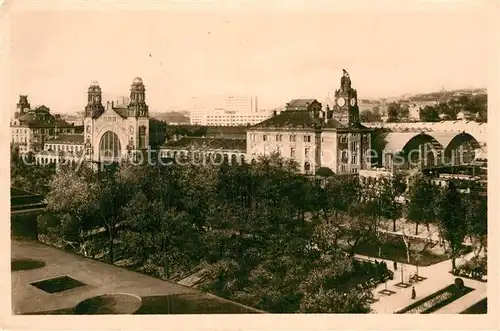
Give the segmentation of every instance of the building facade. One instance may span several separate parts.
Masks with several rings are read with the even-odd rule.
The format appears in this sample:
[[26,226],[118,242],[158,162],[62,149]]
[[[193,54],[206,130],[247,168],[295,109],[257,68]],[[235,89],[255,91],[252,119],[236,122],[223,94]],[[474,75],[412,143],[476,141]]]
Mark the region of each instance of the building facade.
[[92,83],[88,90],[88,102],[85,108],[84,129],[84,137],[85,157],[93,161],[105,161],[118,160],[126,157],[134,150],[146,149],[149,145],[149,108],[146,103],[145,92],[145,87],[141,78],[137,77],[133,80],[130,90],[130,100],[128,105],[115,107],[114,102],[107,102],[106,107],[102,104],[102,93],[101,89],[97,83]]
[[244,126],[257,124],[271,117],[273,113],[269,111],[252,112],[246,111],[236,111],[221,109],[216,109],[212,110],[199,110],[191,112],[190,117],[190,125],[215,126]]
[[97,162],[118,162],[133,156],[133,151],[144,150],[149,147],[149,108],[146,102],[145,87],[141,78],[137,77],[133,81],[130,90],[130,96],[128,105],[121,105],[115,106],[113,102],[107,102],[105,107],[102,102],[102,91],[97,82],[93,82],[87,90],[87,103],[85,107],[83,132],[79,133],[58,131],[57,134],[44,141],[43,146],[35,155],[35,159],[38,164],[59,163],[63,160],[75,162],[83,160]]
[[31,151],[36,152],[43,150],[45,142],[61,134],[73,134],[78,131],[78,127],[62,119],[60,115],[52,115],[49,108],[43,105],[32,110],[26,95],[21,95],[17,107],[14,117],[10,122],[11,138],[11,144],[19,148],[20,153]]
[[247,132],[247,160],[254,160],[260,155],[268,155],[276,153],[284,157],[297,161],[301,173],[314,174],[321,168],[328,168],[336,174],[356,174],[361,170],[370,169],[371,165],[368,153],[371,148],[371,130],[359,123],[359,109],[357,105],[357,92],[351,86],[351,79],[345,69],[341,81],[341,88],[335,91],[336,106],[332,109],[323,110],[321,103],[314,99],[296,99],[289,102],[282,113],[252,127]]
[[272,116],[272,111],[258,111],[257,96],[227,96],[192,97],[191,104],[190,125],[218,126],[230,126],[253,125],[265,120]]
[[236,112],[258,112],[258,105],[256,96],[249,96],[227,95],[213,95],[215,96],[197,97],[191,97],[191,111],[202,110],[212,110],[219,109]]

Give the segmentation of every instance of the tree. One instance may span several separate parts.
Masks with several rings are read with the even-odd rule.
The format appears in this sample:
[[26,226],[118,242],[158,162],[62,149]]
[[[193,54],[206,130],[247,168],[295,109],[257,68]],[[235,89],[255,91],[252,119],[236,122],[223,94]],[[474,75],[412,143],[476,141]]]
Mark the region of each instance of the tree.
[[400,119],[404,121],[407,121],[409,117],[410,113],[410,108],[409,104],[406,104],[406,103],[402,105],[401,108],[399,115]]
[[31,192],[46,195],[50,190],[50,183],[56,172],[55,164],[35,165],[33,155],[30,153],[19,155],[19,148],[15,146],[11,146],[10,172],[11,180],[11,186]]
[[379,113],[378,112],[376,113],[367,109],[360,111],[360,120],[363,122],[379,122],[381,121],[381,117]]
[[407,218],[415,223],[415,234],[418,235],[418,228],[419,224],[425,224],[429,230],[429,224],[436,218],[435,212],[436,208],[435,203],[438,196],[438,192],[435,185],[421,175],[420,175],[415,178],[410,187],[406,206]]
[[475,242],[475,247],[474,252],[475,256],[478,256],[486,245],[487,237],[487,196],[477,184],[472,184],[470,188],[470,193],[465,198],[465,208],[466,212],[465,216],[467,224],[468,235],[472,242]]
[[428,105],[419,110],[420,121],[425,122],[436,122],[440,121],[439,114],[436,108]]
[[387,111],[388,117],[387,122],[397,122],[399,121],[399,117],[401,110],[401,106],[400,104],[396,102],[393,102],[388,105],[388,107]]
[[441,236],[448,242],[449,246],[452,263],[452,269],[456,270],[456,258],[460,251],[467,232],[467,224],[466,220],[462,194],[459,192],[454,182],[450,181],[445,189],[443,189],[438,202],[438,210],[437,217]]
[[373,295],[368,291],[360,291],[356,289],[353,289],[347,292],[341,292],[334,289],[326,290],[322,288],[317,292],[311,293],[306,293],[300,304],[300,313],[367,313],[371,310],[367,299]]
[[52,213],[56,220],[56,225],[47,230],[53,232],[64,244],[72,246],[76,251],[88,256],[88,250],[86,246],[87,232],[97,225],[93,216],[92,202],[96,193],[96,184],[84,175],[76,173],[70,169],[62,168],[55,176],[50,185],[50,191],[46,198],[48,203],[47,212]]
[[119,234],[124,248],[128,255],[147,268],[163,269],[163,276],[168,279],[175,271],[182,271],[191,266],[196,252],[194,248],[197,241],[197,230],[188,214],[165,205],[160,198],[149,200],[143,192],[138,192],[123,209],[121,216],[124,220],[123,229]]
[[379,215],[387,219],[392,220],[393,224],[393,232],[396,232],[396,220],[402,216],[403,206],[400,199],[406,188],[406,184],[403,177],[398,172],[392,176],[388,177],[384,177],[379,180],[376,187],[376,196],[373,198],[376,199],[377,208],[376,210],[380,213]]
[[95,189],[95,194],[93,194],[92,207],[93,216],[99,221],[99,224],[105,228],[108,239],[109,262],[114,263],[114,242],[117,237],[118,226],[121,220],[121,208],[129,201],[132,188],[127,183],[121,180],[116,173],[110,173],[100,180]]

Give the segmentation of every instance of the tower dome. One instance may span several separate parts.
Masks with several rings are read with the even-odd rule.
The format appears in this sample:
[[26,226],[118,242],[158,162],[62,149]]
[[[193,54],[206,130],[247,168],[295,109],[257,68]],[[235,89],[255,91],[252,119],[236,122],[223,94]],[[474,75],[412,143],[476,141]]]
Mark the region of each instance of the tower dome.
[[133,84],[142,84],[143,82],[141,78],[139,77],[135,77],[133,80]]

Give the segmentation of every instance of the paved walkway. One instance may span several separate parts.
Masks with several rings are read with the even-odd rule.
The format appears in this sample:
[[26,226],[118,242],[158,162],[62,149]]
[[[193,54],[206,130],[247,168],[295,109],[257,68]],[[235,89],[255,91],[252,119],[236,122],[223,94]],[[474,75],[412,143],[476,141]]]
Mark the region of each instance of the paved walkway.
[[[427,267],[418,267],[418,275],[427,278],[423,281],[413,284],[416,292],[416,299],[412,301],[411,296],[412,287],[405,288],[401,288],[395,285],[401,282],[401,268],[403,268],[403,278],[405,283],[409,283],[409,275],[416,273],[416,266],[406,264],[398,263],[397,270],[394,270],[392,261],[359,255],[355,255],[358,258],[370,260],[385,261],[389,269],[394,272],[394,279],[384,283],[380,284],[373,290],[374,296],[377,301],[372,304],[372,313],[386,313],[391,314],[396,312],[416,301],[433,293],[453,283],[455,278],[449,271],[451,270],[451,260],[447,260]],[[487,284],[482,282],[468,279],[464,279],[465,285],[476,290],[473,291],[449,305],[442,308],[435,313],[458,313],[473,305],[475,303],[486,297],[486,292]],[[391,295],[385,295],[378,292],[386,288],[396,293]],[[471,253],[461,258],[466,260],[471,258],[473,254]],[[457,259],[458,265],[461,259]]]

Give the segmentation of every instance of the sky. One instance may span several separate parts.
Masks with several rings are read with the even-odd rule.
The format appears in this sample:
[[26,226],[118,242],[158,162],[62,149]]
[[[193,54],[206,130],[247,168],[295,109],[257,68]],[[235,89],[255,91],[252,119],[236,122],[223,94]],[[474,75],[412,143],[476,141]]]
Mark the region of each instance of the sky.
[[27,94],[31,104],[45,104],[55,112],[66,113],[84,109],[86,101],[86,92],[90,82],[96,80],[106,94],[127,96],[134,76],[142,77],[146,88],[146,99],[151,111],[188,109],[190,97],[226,94],[258,96],[259,108],[279,107],[294,98],[316,98],[321,102],[339,85],[343,67],[350,72],[353,87],[357,89],[359,98],[381,98],[413,93],[468,87],[487,87],[490,46],[487,40],[490,21],[485,10],[479,6],[465,10],[377,11],[352,11],[344,12],[312,10],[306,11],[112,11],[18,11],[11,15],[10,55],[11,99],[16,103],[19,94]]

